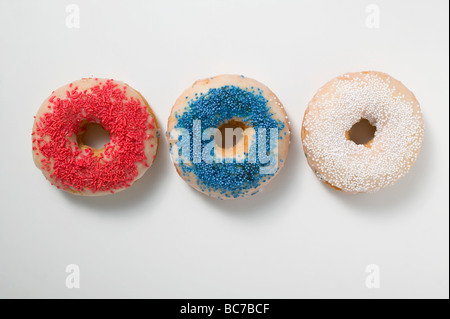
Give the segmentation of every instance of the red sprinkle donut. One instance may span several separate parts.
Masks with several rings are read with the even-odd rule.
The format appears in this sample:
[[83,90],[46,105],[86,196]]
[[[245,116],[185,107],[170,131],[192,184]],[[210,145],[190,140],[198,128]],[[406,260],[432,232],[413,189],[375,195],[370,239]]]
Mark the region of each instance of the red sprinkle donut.
[[[57,187],[74,194],[96,196],[118,192],[130,186],[145,173],[152,164],[157,153],[159,137],[157,121],[150,107],[141,94],[123,82],[111,80],[90,78],[73,82],[56,90],[44,102],[36,115],[32,135],[33,156],[36,166],[41,169],[45,177]],[[96,149],[83,144],[82,137],[86,129],[86,125],[91,123],[99,124],[110,133],[110,141],[101,149]]]

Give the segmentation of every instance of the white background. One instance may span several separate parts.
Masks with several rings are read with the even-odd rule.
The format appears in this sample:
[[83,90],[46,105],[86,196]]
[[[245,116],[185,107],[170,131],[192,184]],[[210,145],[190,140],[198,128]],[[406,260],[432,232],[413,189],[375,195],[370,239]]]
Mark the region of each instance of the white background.
[[[362,1],[214,0],[168,1],[0,1],[0,126],[1,146],[0,169],[0,298],[39,297],[77,298],[81,297],[236,298],[392,298],[449,298],[449,123],[449,82],[448,1]],[[183,90],[198,79],[224,73],[243,74],[267,84],[285,105],[292,123],[293,137],[287,165],[262,194],[246,200],[222,202],[207,197],[193,190],[179,178],[169,159],[166,139],[161,139],[159,153],[153,168],[130,189],[113,196],[98,198],[74,197],[51,186],[32,162],[30,135],[34,116],[43,100],[56,88],[83,77],[107,77],[125,81],[142,93],[152,105],[164,130],[173,103]],[[422,106],[426,124],[426,135],[422,152],[411,172],[394,186],[374,195],[345,195],[330,189],[320,183],[309,168],[301,151],[300,128],[305,108],[317,89],[342,72],[376,70],[387,72],[400,80],[415,93]],[[366,267],[369,263],[379,265],[381,273],[381,289],[366,288]],[[81,271],[81,289],[66,289],[67,264],[78,264]],[[366,6],[374,2],[380,7],[380,29],[366,27]],[[66,28],[66,5],[76,3],[80,10],[80,28]]]

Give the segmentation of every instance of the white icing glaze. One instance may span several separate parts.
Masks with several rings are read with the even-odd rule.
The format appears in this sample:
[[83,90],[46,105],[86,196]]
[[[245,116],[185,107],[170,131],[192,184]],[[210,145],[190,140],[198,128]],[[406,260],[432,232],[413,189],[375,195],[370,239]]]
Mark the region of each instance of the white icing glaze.
[[[279,135],[285,137],[278,143],[278,170],[272,178],[268,178],[258,187],[248,191],[243,197],[249,196],[258,192],[274,178],[285,164],[289,149],[291,134],[290,123],[284,107],[276,95],[265,85],[253,79],[238,75],[220,75],[197,81],[189,88],[184,91],[177,100],[174,105],[168,120],[167,137],[170,146],[175,146],[178,140],[174,138],[171,132],[173,132],[177,123],[176,114],[181,114],[186,111],[186,107],[189,100],[193,99],[198,95],[207,93],[212,88],[218,88],[229,85],[237,86],[243,89],[261,89],[263,95],[268,101],[268,105],[271,109],[273,118],[286,124]],[[178,163],[174,162],[174,165],[178,173],[191,187],[212,197],[222,199],[229,199],[219,190],[212,190],[206,191],[199,187],[197,177],[191,173],[183,173]],[[233,148],[225,152],[225,157],[233,157]],[[245,143],[243,138],[240,143]]]
[[[319,178],[334,187],[346,192],[355,193],[374,192],[392,184],[407,173],[415,161],[420,150],[423,139],[424,130],[422,115],[419,104],[415,97],[402,83],[383,73],[377,72],[348,73],[333,80],[320,89],[309,105],[304,118],[302,133],[302,138],[305,154],[311,167]],[[377,128],[373,142],[369,145],[359,145],[346,138],[346,134],[355,123],[359,122],[362,118],[366,119]]]
[[[132,98],[140,101],[142,104],[147,106],[149,116],[148,121],[154,120],[155,129],[149,129],[146,131],[147,135],[151,135],[153,137],[144,141],[144,150],[147,160],[147,167],[141,163],[136,163],[138,174],[131,184],[143,176],[144,174],[153,163],[153,162],[158,150],[159,140],[159,130],[157,120],[149,104],[140,93],[125,83],[118,81],[113,81],[119,87],[128,86],[125,95],[128,99]],[[50,103],[47,101],[52,97],[59,98],[63,100],[67,98],[66,92],[77,86],[79,92],[85,91],[89,92],[91,88],[107,81],[107,79],[95,78],[84,78],[61,87],[56,90],[47,98],[44,101],[37,113],[35,122],[33,128],[33,133],[36,129],[36,125],[44,114],[53,111],[47,107]],[[40,153],[35,153],[33,150],[33,157],[35,164],[49,181],[56,186],[62,187],[59,181],[52,177],[53,169],[49,171],[42,169],[41,161],[44,156]],[[98,191],[94,193],[90,190],[78,191],[67,189],[67,191],[76,195],[93,196],[100,196],[112,194],[108,191]],[[75,134],[67,139],[73,143],[77,142]],[[115,190],[116,193],[127,188],[122,188]],[[51,160],[51,167],[53,167],[53,160]],[[35,142],[32,146],[36,146]]]

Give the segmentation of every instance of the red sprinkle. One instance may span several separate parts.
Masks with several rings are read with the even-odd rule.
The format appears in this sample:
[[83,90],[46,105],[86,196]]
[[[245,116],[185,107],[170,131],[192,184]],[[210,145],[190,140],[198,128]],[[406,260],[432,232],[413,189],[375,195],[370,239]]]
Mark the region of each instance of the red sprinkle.
[[[147,111],[147,107],[139,100],[125,97],[125,89],[121,90],[113,80],[109,80],[103,83],[81,93],[76,87],[66,93],[67,97],[62,100],[53,96],[49,99],[53,111],[43,114],[36,122],[35,138],[33,148],[37,148],[42,155],[45,169],[50,172],[54,182],[58,181],[62,188],[80,191],[89,190],[93,192],[118,190],[130,186],[138,174],[137,163],[148,164],[143,142],[152,136],[148,131],[153,129],[153,119],[148,120],[150,116]],[[73,140],[68,139],[73,135],[77,135],[83,130],[82,125],[87,122],[101,124],[110,134],[111,141],[106,145],[103,154],[95,156],[91,149],[87,149],[83,152]],[[52,162],[54,167],[49,167]]]

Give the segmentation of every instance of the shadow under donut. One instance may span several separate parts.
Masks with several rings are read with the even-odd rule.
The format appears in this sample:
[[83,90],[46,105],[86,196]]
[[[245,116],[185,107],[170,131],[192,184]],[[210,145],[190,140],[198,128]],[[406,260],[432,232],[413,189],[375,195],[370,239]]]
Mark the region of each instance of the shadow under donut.
[[249,197],[243,198],[224,200],[220,200],[212,198],[193,189],[190,190],[202,200],[219,211],[231,215],[247,218],[256,215],[261,216],[281,213],[286,209],[279,205],[289,202],[289,192],[285,190],[295,187],[296,183],[300,177],[300,170],[301,162],[305,162],[303,154],[301,150],[301,143],[292,129],[291,134],[291,143],[288,156],[285,165],[281,170],[259,193]]
[[391,213],[393,209],[400,206],[406,201],[410,200],[419,196],[425,187],[430,184],[433,185],[433,182],[429,183],[430,173],[430,167],[434,167],[433,159],[436,155],[435,146],[433,143],[432,132],[427,128],[424,137],[422,148],[415,163],[408,173],[394,184],[372,194],[349,194],[335,190],[324,184],[322,185],[334,196],[335,196],[345,204],[352,207],[363,213],[374,213],[381,214],[385,212]]
[[117,193],[109,195],[96,197],[72,195],[62,190],[63,196],[69,201],[81,206],[86,207],[93,208],[97,211],[107,213],[125,213],[133,211],[130,207],[146,205],[146,201],[153,200],[159,196],[159,193],[165,191],[165,187],[161,187],[161,183],[167,175],[166,173],[171,162],[167,151],[168,147],[167,142],[162,133],[164,129],[160,128],[160,135],[158,152],[153,164],[142,177],[138,180],[130,187]]

